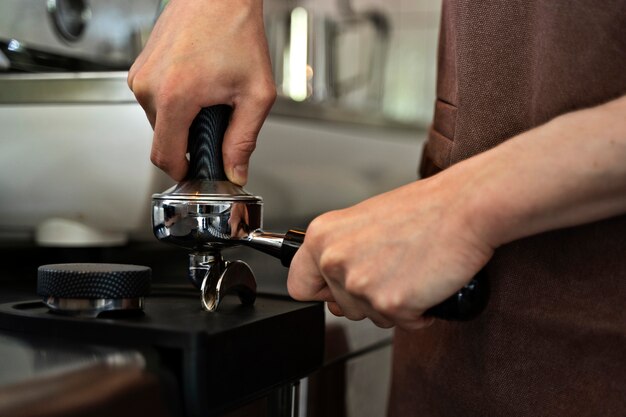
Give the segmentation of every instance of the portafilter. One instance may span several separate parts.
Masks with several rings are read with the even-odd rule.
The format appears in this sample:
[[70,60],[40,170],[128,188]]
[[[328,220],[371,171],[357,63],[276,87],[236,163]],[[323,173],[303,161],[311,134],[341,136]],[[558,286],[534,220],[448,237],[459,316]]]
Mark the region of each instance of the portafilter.
[[[296,230],[290,230],[284,234],[263,231],[262,226],[263,198],[251,194],[241,187],[227,180],[223,167],[222,152],[223,137],[229,121],[231,108],[223,104],[201,109],[189,129],[188,150],[190,159],[188,175],[184,181],[160,194],[154,194],[152,198],[152,218],[154,235],[161,241],[190,250],[188,276],[192,283],[201,290],[202,305],[208,311],[215,311],[224,295],[235,291],[243,304],[253,304],[256,297],[256,280],[250,267],[242,261],[225,261],[221,254],[221,249],[238,245],[245,245],[279,258],[284,266],[288,267],[293,257],[304,240],[306,233]],[[487,302],[489,289],[482,270],[470,283],[442,303],[428,310],[425,314],[448,320],[466,320],[474,317],[482,311]]]

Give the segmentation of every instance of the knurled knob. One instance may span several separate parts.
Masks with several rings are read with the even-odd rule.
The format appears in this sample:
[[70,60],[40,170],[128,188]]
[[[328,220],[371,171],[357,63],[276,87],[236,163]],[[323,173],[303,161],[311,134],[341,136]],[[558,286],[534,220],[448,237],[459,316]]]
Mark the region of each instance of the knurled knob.
[[37,293],[43,297],[51,297],[81,299],[116,299],[135,298],[147,296],[150,289],[151,269],[145,266],[118,264],[94,263],[75,263],[71,264],[53,264],[40,266],[38,270]]

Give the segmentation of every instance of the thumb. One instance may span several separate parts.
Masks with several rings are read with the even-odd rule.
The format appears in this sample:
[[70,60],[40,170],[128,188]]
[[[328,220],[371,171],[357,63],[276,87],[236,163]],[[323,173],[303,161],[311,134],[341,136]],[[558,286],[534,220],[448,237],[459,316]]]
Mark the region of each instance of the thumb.
[[231,118],[230,123],[225,133],[222,150],[225,172],[229,180],[242,186],[246,184],[248,176],[248,169],[250,157],[256,146],[257,137],[264,121],[271,107],[271,103],[266,103],[259,105],[250,100],[234,105],[233,112]]

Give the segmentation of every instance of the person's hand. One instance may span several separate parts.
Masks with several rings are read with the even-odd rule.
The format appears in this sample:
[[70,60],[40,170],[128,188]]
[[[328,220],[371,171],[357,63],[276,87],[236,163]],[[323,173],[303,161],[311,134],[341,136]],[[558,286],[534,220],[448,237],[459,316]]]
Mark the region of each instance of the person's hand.
[[367,200],[350,208],[325,214],[315,219],[308,228],[304,242],[292,261],[288,281],[288,289],[291,296],[299,300],[325,300],[331,313],[355,320],[369,318],[380,327],[398,326],[409,329],[420,328],[433,321],[422,316],[425,310],[446,299],[469,282],[491,257],[494,249],[473,223],[462,193],[455,187],[445,184],[437,177],[420,181]]
[[250,155],[254,150],[258,133],[276,97],[263,23],[262,0],[171,0],[159,18],[144,49],[128,72],[128,84],[143,108],[154,130],[154,137],[151,154],[151,161],[176,180],[183,179],[187,171],[186,147],[189,127],[201,108],[218,104],[226,104],[233,107],[232,117],[223,142],[223,156],[225,172],[230,180],[243,186],[246,182]]

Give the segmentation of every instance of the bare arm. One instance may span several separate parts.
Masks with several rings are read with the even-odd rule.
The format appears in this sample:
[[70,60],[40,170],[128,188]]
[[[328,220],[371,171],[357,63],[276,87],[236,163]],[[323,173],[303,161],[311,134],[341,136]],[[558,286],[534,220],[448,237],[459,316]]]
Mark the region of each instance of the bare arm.
[[233,107],[231,122],[226,132],[223,145],[223,156],[225,171],[230,180],[241,185],[246,184],[249,158],[255,147],[258,133],[274,101],[276,95],[263,24],[262,0],[171,0],[157,22],[146,46],[129,71],[128,83],[145,112],[155,132],[150,160],[176,180],[181,180],[187,172],[186,146],[189,126],[202,107],[225,103]]
[[407,328],[419,328],[429,322],[420,316],[428,308],[442,301],[470,280],[491,257],[494,249],[503,244],[536,233],[594,221],[626,212],[626,96],[606,104],[561,116],[541,126],[519,135],[495,148],[460,163],[428,179],[419,181],[367,200],[352,207],[320,216],[310,225],[304,244],[295,257],[290,271],[288,285],[291,295],[297,299],[312,299],[328,301],[331,312],[353,319],[368,317],[382,327],[397,325]]
[[473,173],[471,179],[474,187],[479,187],[484,196],[471,203],[477,211],[485,213],[492,225],[479,225],[486,233],[486,240],[495,246],[544,231],[591,222],[626,212],[626,96],[603,105],[563,115],[540,127],[524,133],[493,150],[468,161],[462,169]]

